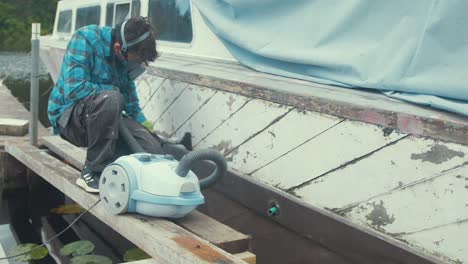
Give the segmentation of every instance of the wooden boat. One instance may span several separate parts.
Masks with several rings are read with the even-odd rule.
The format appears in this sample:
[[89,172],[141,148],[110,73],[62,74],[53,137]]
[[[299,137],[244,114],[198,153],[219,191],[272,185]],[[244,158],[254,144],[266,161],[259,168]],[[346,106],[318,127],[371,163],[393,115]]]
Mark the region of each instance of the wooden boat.
[[[67,42],[74,30],[86,24],[95,24],[113,26],[126,17],[138,15],[147,16],[158,26],[157,15],[166,14],[171,22],[179,21],[178,27],[168,28],[157,42],[162,55],[136,82],[141,106],[145,115],[154,125],[159,134],[169,137],[191,132],[195,149],[214,148],[226,155],[230,169],[228,177],[215,188],[228,197],[259,214],[315,243],[319,247],[356,263],[468,263],[468,188],[468,121],[466,117],[398,101],[367,90],[348,89],[258,72],[244,66],[235,60],[206,24],[196,6],[188,1],[129,0],[125,1],[79,1],[63,0],[58,2],[53,35],[41,37],[41,57],[52,77],[56,81]],[[182,16],[164,7],[163,2],[187,6]],[[267,214],[272,207],[279,209],[276,214]]]

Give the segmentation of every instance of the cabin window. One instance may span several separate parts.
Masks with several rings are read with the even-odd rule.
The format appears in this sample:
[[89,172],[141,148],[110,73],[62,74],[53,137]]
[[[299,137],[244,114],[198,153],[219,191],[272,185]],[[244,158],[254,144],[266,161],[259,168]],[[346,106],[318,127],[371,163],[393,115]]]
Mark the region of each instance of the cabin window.
[[112,3],[108,3],[106,7],[106,21],[105,25],[111,27],[113,27],[113,20],[114,8],[114,4]]
[[140,16],[140,0],[132,0],[131,13],[131,17],[136,17]]
[[[112,27],[130,17],[136,17],[140,15],[140,0],[132,0],[130,6],[130,2],[120,3],[121,4],[108,3],[106,7],[106,21],[105,25],[108,26]],[[114,16],[114,9],[115,11],[115,19]]]
[[59,14],[57,27],[57,31],[60,32],[67,33],[71,32],[72,16],[72,10],[68,10],[64,11],[61,11]]
[[119,4],[115,5],[115,12],[114,25],[116,25],[121,22],[130,17],[130,3],[122,3],[124,4]]
[[93,24],[98,25],[100,24],[100,6],[91,6],[93,7],[78,8],[77,10],[76,29],[80,28],[84,26]]
[[190,0],[149,0],[149,19],[158,34],[158,40],[177,42],[188,43],[192,41],[193,37],[191,16],[190,7]]

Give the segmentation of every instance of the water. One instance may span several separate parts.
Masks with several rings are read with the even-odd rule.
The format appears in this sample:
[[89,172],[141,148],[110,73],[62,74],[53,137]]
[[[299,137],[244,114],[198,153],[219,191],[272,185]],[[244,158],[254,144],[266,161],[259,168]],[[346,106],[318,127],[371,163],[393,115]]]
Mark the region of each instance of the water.
[[[20,243],[32,243],[39,244],[63,230],[68,224],[76,218],[77,214],[57,214],[51,213],[51,209],[61,205],[73,202],[52,186],[37,176],[33,184],[23,189],[8,190],[0,191],[0,242],[6,253]],[[114,263],[122,262],[124,251],[135,247],[135,246],[88,213],[71,228],[48,246],[49,254],[45,259],[33,262],[38,264],[47,263],[70,263],[70,258],[59,255],[59,249],[65,244],[80,240],[90,240],[96,247],[92,254],[107,256],[112,259]],[[31,59],[27,53],[10,53],[0,52],[0,79],[3,83],[20,102],[29,110],[30,80]],[[39,72],[41,77],[39,83],[40,88],[39,117],[40,122],[46,127],[50,125],[47,116],[47,103],[50,92],[53,87],[53,83],[42,63]],[[10,264],[19,263],[9,259]]]
[[[0,52],[0,80],[3,80],[3,83],[20,102],[29,110],[30,103],[29,101],[31,82],[30,83],[31,73],[31,55],[23,53]],[[47,116],[47,102],[49,98],[49,95],[54,85],[43,63],[40,63],[39,70],[40,79],[39,80],[39,120],[43,126],[48,127],[50,126],[49,120]]]

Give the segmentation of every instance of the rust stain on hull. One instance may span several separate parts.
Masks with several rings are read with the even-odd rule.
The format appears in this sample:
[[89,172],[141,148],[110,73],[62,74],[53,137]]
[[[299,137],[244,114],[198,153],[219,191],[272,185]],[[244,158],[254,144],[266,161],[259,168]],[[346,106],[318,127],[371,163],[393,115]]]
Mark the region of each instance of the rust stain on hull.
[[188,250],[201,259],[206,261],[210,263],[221,264],[230,264],[234,262],[205,244],[200,242],[189,236],[178,236],[171,239],[178,244],[178,245]]

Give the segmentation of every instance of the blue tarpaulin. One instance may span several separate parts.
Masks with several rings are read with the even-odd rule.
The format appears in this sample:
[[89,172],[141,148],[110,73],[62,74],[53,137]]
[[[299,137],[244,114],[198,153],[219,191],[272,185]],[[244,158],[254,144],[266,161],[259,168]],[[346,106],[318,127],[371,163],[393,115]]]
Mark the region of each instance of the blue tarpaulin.
[[380,90],[386,94],[399,99],[442,109],[468,116],[468,89],[467,85],[468,63],[468,1],[464,0],[395,0],[389,1],[359,0],[193,0],[195,4],[213,32],[219,37],[236,59],[243,64],[259,71],[322,83],[354,88],[368,88]]

